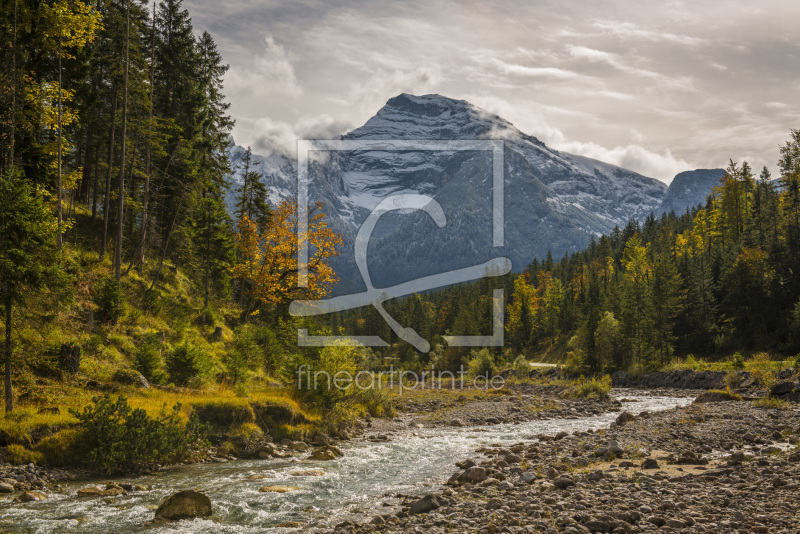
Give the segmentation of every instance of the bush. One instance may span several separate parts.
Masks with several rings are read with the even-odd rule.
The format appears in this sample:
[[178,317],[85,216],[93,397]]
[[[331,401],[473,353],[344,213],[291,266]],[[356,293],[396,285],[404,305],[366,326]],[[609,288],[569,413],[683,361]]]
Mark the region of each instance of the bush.
[[43,458],[43,456],[39,453],[28,449],[21,445],[15,444],[11,444],[7,446],[5,453],[5,461],[13,465],[20,465],[32,463],[36,464],[40,464]]
[[167,378],[164,369],[164,363],[161,354],[160,341],[148,337],[144,341],[138,348],[134,356],[133,368],[144,376],[149,382],[157,384],[163,384]]
[[774,372],[774,365],[771,361],[767,353],[762,352],[755,355],[747,362],[746,367],[754,381],[763,387],[769,389],[776,381],[776,377]]
[[513,361],[512,368],[516,376],[520,378],[524,378],[529,376],[531,372],[531,366],[526,357],[521,354],[516,357],[517,358]]
[[470,354],[471,358],[468,364],[468,373],[470,377],[486,376],[490,378],[494,372],[495,368],[495,360],[489,349],[484,348],[477,351],[473,350]]
[[611,379],[608,374],[599,379],[593,378],[588,380],[582,376],[574,382],[574,387],[570,395],[577,398],[592,399],[596,398],[601,399],[608,398],[611,388]]
[[395,413],[390,400],[390,396],[388,390],[374,387],[366,389],[361,390],[359,396],[359,401],[368,413],[372,416],[378,417],[387,416],[392,417]]
[[732,366],[734,370],[743,370],[745,367],[745,362],[743,356],[738,352],[733,354]]
[[58,467],[72,466],[80,464],[84,460],[85,444],[84,434],[80,430],[74,429],[66,429],[43,439],[35,445],[35,450],[42,455],[44,462],[51,466]]
[[166,359],[166,366],[170,382],[180,386],[186,386],[194,383],[197,379],[201,379],[204,375],[208,373],[211,367],[211,362],[209,356],[200,350],[185,343],[173,349],[168,355]]
[[237,329],[234,334],[234,341],[232,349],[223,355],[223,363],[225,367],[225,376],[232,384],[246,386],[254,369],[257,367],[260,353],[261,352],[253,334],[249,328],[243,327]]
[[120,285],[114,278],[108,277],[104,277],[96,286],[93,300],[97,308],[99,320],[104,322],[113,324],[117,322],[122,315],[124,307],[124,294]]
[[161,464],[177,463],[188,457],[192,447],[204,444],[205,428],[194,415],[184,426],[179,416],[180,404],[176,404],[170,411],[164,405],[158,418],[152,418],[142,409],[131,409],[125,396],[119,396],[115,402],[107,393],[106,396],[92,398],[92,405],[84,407],[82,411],[69,410],[78,420],[78,429],[84,433],[86,451],[84,457],[87,464],[108,474],[135,472],[156,467]]

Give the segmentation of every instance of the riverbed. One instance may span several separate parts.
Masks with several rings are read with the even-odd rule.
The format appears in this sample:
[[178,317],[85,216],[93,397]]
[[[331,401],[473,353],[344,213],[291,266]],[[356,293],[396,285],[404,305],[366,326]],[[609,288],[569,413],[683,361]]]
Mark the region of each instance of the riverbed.
[[[180,532],[201,533],[243,533],[258,532],[288,521],[300,523],[306,528],[329,526],[348,519],[362,520],[379,513],[396,509],[399,495],[419,495],[437,490],[456,469],[453,463],[474,455],[477,447],[495,444],[504,445],[535,440],[537,435],[605,428],[617,417],[618,411],[595,416],[532,421],[524,423],[461,428],[416,429],[395,433],[390,442],[374,443],[357,440],[341,445],[345,455],[340,459],[326,462],[304,461],[299,457],[288,460],[241,460],[216,464],[196,464],[169,470],[154,476],[114,480],[144,485],[149,491],[112,498],[76,498],[77,489],[108,482],[103,480],[64,485],[61,493],[50,492],[46,501],[23,504],[0,503],[0,530],[30,533],[70,532],[85,533],[116,532],[176,532],[177,525],[148,525],[154,510],[164,498],[179,490],[194,488],[206,491],[215,507],[212,518],[181,521]],[[638,391],[615,390],[612,395],[624,400],[622,409],[633,413],[662,411],[690,404],[693,398],[653,395]],[[272,485],[290,486],[298,489],[287,493],[259,493],[260,488]],[[293,476],[297,471],[324,470],[323,476]]]

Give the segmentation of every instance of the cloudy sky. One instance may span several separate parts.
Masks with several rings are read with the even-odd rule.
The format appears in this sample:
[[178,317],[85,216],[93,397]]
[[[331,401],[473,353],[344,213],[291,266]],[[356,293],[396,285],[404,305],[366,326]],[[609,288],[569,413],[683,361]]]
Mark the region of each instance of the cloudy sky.
[[196,30],[210,30],[231,68],[226,78],[226,91],[236,123],[234,138],[238,144],[251,145],[256,153],[291,149],[299,138],[332,138],[364,123],[390,98],[402,92],[417,94],[435,93],[466,100],[503,117],[555,148],[607,161],[668,182],[678,172],[693,168],[725,166],[729,158],[748,161],[758,170],[765,164],[775,173],[779,147],[788,137],[789,128],[800,128],[800,2],[793,0],[687,2],[677,1],[510,1],[482,2],[446,0],[337,2],[331,1],[185,0]]

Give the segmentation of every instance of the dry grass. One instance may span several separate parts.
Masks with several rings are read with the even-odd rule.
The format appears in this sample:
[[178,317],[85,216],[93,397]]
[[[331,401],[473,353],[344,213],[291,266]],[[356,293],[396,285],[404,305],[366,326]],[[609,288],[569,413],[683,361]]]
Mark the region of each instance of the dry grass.
[[[0,418],[0,431],[9,442],[22,444],[28,446],[48,434],[71,425],[77,421],[70,413],[70,409],[80,410],[84,406],[90,404],[93,397],[103,395],[75,385],[53,383],[46,386],[40,386],[39,390],[43,398],[34,404],[21,404],[11,415]],[[208,389],[200,392],[156,389],[152,388],[146,390],[129,388],[122,388],[118,393],[126,396],[131,407],[144,409],[150,416],[157,416],[165,405],[169,408],[179,403],[182,407],[180,413],[184,420],[188,420],[194,404],[206,404],[214,402],[224,402],[242,406],[254,402],[270,403],[285,406],[294,412],[299,413],[314,424],[318,423],[321,419],[319,415],[306,410],[294,399],[290,396],[288,390],[279,388],[264,388],[251,391],[247,397],[241,397],[228,388]],[[39,412],[43,407],[59,407],[59,413]]]

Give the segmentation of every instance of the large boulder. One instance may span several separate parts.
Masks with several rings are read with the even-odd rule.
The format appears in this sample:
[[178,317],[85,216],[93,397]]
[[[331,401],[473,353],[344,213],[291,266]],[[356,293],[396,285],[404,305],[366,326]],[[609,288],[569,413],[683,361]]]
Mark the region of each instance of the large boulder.
[[616,419],[616,423],[618,426],[622,426],[627,423],[635,421],[635,416],[627,411],[623,411]]
[[150,384],[142,374],[135,370],[126,368],[116,370],[112,377],[112,381],[120,384],[131,385],[145,389],[150,388]]
[[791,393],[795,390],[796,384],[791,381],[785,381],[774,384],[770,389],[769,396],[782,396]]
[[487,473],[485,468],[476,466],[472,466],[474,467],[469,467],[466,471],[459,476],[459,482],[463,484],[468,483],[476,484],[485,481],[488,477]]
[[212,507],[210,498],[205,493],[194,490],[184,490],[173,495],[163,502],[157,509],[155,515],[155,520],[177,520],[189,518],[206,517],[212,515]]
[[427,495],[412,504],[409,510],[409,514],[412,515],[426,513],[436,509],[440,507],[439,497],[433,495]]
[[333,460],[339,458],[343,456],[343,452],[338,447],[329,445],[315,449],[309,456],[307,460],[326,461]]

